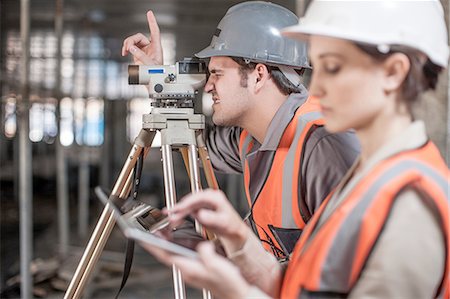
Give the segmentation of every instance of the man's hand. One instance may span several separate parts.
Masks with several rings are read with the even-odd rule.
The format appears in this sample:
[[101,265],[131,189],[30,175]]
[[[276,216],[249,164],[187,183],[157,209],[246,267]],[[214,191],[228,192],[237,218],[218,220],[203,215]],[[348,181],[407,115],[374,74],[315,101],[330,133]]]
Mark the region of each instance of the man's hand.
[[185,197],[177,204],[168,211],[169,219],[173,227],[181,224],[186,216],[191,215],[205,228],[218,236],[225,248],[228,255],[242,248],[246,240],[251,232],[247,225],[243,222],[239,214],[234,209],[222,191],[208,189],[210,190],[201,191],[194,194],[190,194]]
[[144,65],[163,65],[163,52],[161,42],[160,31],[155,17],[152,11],[147,11],[147,19],[149,27],[150,34],[148,39],[144,34],[140,33],[135,34],[126,38],[123,43],[122,52],[122,57],[130,53],[133,55],[133,60],[135,64]]

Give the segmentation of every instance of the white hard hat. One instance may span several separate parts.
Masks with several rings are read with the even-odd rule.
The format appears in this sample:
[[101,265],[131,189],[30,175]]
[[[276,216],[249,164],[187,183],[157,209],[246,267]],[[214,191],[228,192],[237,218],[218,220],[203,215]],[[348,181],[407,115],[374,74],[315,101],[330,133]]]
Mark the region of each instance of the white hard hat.
[[449,54],[448,38],[444,16],[443,8],[438,0],[413,1],[391,0],[365,1],[341,1],[319,0],[311,3],[304,18],[301,18],[299,24],[282,30],[283,35],[294,38],[305,40],[310,35],[321,35],[376,45],[381,52],[385,49],[389,49],[389,45],[404,45],[422,51],[435,64],[443,67],[447,67]]

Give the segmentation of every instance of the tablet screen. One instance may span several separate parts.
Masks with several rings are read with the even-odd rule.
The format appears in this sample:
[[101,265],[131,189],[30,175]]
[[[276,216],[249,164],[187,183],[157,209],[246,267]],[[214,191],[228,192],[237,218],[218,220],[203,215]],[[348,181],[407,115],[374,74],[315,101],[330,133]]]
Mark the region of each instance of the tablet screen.
[[197,254],[195,248],[199,242],[204,240],[195,230],[194,225],[187,221],[182,225],[174,230],[169,228],[167,217],[157,214],[154,208],[144,203],[139,203],[123,214],[119,207],[111,201],[100,187],[96,187],[95,192],[99,199],[112,210],[117,223],[126,237],[131,238],[144,243],[164,249],[173,253],[195,258],[197,258]]

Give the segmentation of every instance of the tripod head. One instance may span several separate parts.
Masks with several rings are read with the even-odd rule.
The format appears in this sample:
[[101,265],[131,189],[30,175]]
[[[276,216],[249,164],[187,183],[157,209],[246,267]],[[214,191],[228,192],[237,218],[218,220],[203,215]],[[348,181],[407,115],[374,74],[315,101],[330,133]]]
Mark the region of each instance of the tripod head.
[[168,107],[173,108],[181,107],[182,108],[193,108],[193,100],[198,91],[206,82],[206,66],[204,62],[194,58],[185,58],[174,65],[157,65],[153,66],[139,65],[128,65],[129,84],[135,84],[148,85],[149,97],[153,99],[152,106],[162,108]]

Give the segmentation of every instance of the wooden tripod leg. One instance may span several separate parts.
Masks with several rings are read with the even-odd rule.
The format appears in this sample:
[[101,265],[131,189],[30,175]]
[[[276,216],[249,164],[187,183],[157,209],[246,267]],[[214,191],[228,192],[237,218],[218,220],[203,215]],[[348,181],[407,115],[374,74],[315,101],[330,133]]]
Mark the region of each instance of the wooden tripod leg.
[[202,136],[201,132],[196,135],[197,140],[197,144],[200,158],[201,159],[205,175],[209,188],[216,190],[220,189],[219,188],[210,159],[207,148]]
[[[203,169],[207,183],[209,188],[216,190],[220,189],[219,188],[210,159],[207,148],[200,132],[196,137],[197,139],[198,152],[202,163]],[[180,150],[189,178],[190,176],[191,178],[189,164],[188,148],[183,146]],[[201,183],[200,188],[201,190]]]
[[[197,160],[197,149],[198,147],[198,151],[199,155],[202,162],[203,168],[208,185],[209,188],[213,189],[218,190],[219,188],[210,160],[205,143],[203,141],[201,132],[199,132],[196,137],[197,139],[197,148],[194,145],[190,145],[189,147],[184,147],[180,148],[182,155],[189,177],[191,184],[191,192],[193,193],[197,192],[202,189]],[[202,231],[201,229],[196,230],[204,235],[204,237],[209,240],[215,240],[217,237],[212,233],[207,230]],[[196,222],[196,229],[198,225]],[[193,174],[192,176],[189,174]]]
[[187,173],[188,177],[190,178],[189,161],[189,159],[188,148],[184,147],[181,147],[179,150],[182,156]]
[[[64,297],[65,299],[80,298],[92,271],[97,262],[109,236],[115,224],[115,220],[110,210],[107,205],[103,211],[85,250],[67,290]],[[145,130],[141,130],[135,141],[133,146],[115,184],[111,195],[118,196],[121,198],[126,198],[130,190],[132,177],[132,171],[140,154],[144,149],[144,157],[148,152],[156,132]]]

